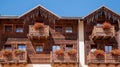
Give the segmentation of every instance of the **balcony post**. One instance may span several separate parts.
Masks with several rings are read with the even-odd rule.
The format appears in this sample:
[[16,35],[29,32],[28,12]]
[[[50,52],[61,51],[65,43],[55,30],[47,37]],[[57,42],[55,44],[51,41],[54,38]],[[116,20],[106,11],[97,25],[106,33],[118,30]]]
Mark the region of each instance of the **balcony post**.
[[105,52],[105,57],[104,61],[106,64],[107,60],[106,62],[107,58],[106,60],[106,54]]

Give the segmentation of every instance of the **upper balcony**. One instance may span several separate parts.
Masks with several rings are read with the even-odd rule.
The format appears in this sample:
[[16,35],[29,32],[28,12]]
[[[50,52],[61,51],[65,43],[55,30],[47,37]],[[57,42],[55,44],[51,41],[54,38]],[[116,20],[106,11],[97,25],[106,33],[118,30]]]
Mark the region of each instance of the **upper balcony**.
[[115,31],[114,26],[110,26],[112,27],[108,29],[105,29],[101,26],[97,27],[99,26],[94,26],[92,33],[90,36],[90,39],[94,41],[97,40],[107,40],[113,38],[115,35]]
[[0,63],[27,63],[27,51],[23,50],[12,50],[14,51],[10,50],[2,50],[4,51],[0,51]]
[[[29,25],[29,32],[28,37],[33,40],[44,40],[48,38],[49,34],[49,26],[46,25],[42,25],[44,26],[37,29],[36,30],[35,25]],[[37,25],[39,25],[38,23]],[[42,24],[42,23],[41,22],[41,24]]]

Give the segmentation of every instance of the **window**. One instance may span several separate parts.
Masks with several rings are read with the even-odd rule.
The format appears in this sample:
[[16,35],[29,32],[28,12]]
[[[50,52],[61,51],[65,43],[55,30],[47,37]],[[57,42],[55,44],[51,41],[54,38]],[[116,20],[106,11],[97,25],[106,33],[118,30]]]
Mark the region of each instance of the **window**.
[[11,45],[4,45],[4,49],[7,50],[12,50],[12,49]]
[[55,45],[57,46],[52,46],[52,51],[56,51],[56,50],[60,49],[60,46],[59,46]]
[[22,25],[16,25],[16,32],[23,32],[23,28]]
[[103,25],[99,23],[96,24],[97,27],[101,27]]
[[36,46],[36,52],[43,52],[43,46]]
[[66,27],[65,32],[68,33],[72,33],[72,27]]
[[5,25],[5,32],[12,32],[12,25]]
[[23,44],[18,44],[18,50],[26,50],[26,46]]
[[67,51],[73,49],[73,45],[69,44],[70,45],[66,45],[66,49],[65,50]]
[[111,52],[112,48],[112,46],[105,46],[105,52],[107,53]]
[[96,51],[97,47],[97,45],[93,44],[91,44],[91,48],[90,52],[93,53]]
[[62,32],[62,26],[56,26],[55,28],[55,32]]

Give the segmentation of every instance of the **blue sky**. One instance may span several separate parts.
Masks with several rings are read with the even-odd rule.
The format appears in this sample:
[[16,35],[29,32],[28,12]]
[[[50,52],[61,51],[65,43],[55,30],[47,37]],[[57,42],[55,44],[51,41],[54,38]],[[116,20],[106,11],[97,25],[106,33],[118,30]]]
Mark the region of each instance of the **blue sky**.
[[120,0],[1,0],[0,3],[0,14],[3,15],[19,16],[20,15],[31,9],[39,4],[43,6],[49,10],[53,12],[59,16],[71,16],[76,17],[74,16],[81,17],[85,16],[87,15],[94,11],[101,6],[104,5],[106,6],[117,13],[120,14]]

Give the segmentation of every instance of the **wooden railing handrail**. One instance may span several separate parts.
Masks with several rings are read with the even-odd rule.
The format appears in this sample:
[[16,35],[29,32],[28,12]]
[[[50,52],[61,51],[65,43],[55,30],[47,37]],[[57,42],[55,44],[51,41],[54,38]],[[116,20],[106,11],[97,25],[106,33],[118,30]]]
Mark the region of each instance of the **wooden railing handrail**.
[[[87,58],[88,63],[116,63],[120,63],[120,60],[118,58],[117,60],[114,58],[113,57],[111,54],[105,53],[104,58],[105,59],[101,59],[99,60],[93,55],[95,54],[89,53],[88,57]],[[120,57],[119,55],[118,57]],[[109,56],[111,57],[108,57]],[[101,61],[102,61],[103,62],[101,62]]]
[[[72,58],[69,56],[68,56],[67,52],[63,52],[67,54],[63,56],[65,57],[61,58],[58,59],[56,54],[54,52],[50,52],[52,53],[52,60],[53,64],[54,62],[67,63],[78,63],[78,55],[75,56],[77,57],[72,57]],[[64,59],[63,60],[63,58],[64,58]]]
[[[92,33],[90,36],[90,38],[94,38],[94,36],[111,36],[111,37],[115,36],[115,31],[114,26],[111,27],[109,31],[105,31],[102,27],[103,26],[100,27],[94,26]],[[108,32],[108,33],[107,34],[107,32]],[[110,34],[110,32],[111,32],[111,33]]]
[[[19,64],[19,62],[21,62],[21,59],[20,58],[16,56],[15,51],[19,49],[14,49],[16,50],[10,50],[8,51],[10,52],[11,52],[12,55],[10,59],[12,59],[10,61],[13,61],[9,63],[16,63],[17,60]],[[9,57],[6,57],[2,54],[4,54],[4,51],[7,51],[9,50],[7,50],[3,50],[3,51],[0,51],[1,52],[2,52],[1,57],[0,55],[0,59],[4,61],[5,62],[0,62],[1,63],[5,63],[9,62],[9,60],[6,59]],[[27,51],[26,50],[22,50],[26,53],[23,53],[23,56],[24,60],[23,58],[22,62],[27,62]],[[15,60],[16,60],[16,61],[15,62]]]
[[27,35],[34,36],[49,36],[49,26],[45,25],[43,29],[44,30],[39,31],[41,30],[35,30],[33,27],[33,25],[29,25],[29,34]]

